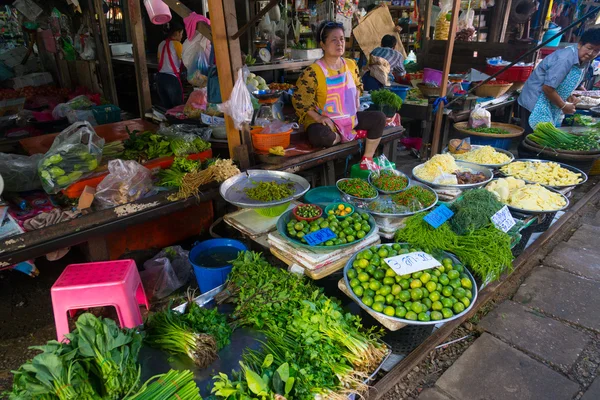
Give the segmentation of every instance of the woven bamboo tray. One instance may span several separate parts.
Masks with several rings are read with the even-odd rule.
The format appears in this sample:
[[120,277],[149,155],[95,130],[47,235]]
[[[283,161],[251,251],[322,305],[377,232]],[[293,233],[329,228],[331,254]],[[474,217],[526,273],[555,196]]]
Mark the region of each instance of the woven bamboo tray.
[[509,124],[496,122],[492,122],[491,125],[492,128],[496,128],[503,129],[509,132],[508,134],[491,134],[476,132],[471,130],[468,126],[468,120],[463,122],[459,122],[454,124],[454,128],[458,131],[464,134],[468,135],[484,137],[493,138],[512,138],[520,136],[524,133],[524,129],[516,125]]

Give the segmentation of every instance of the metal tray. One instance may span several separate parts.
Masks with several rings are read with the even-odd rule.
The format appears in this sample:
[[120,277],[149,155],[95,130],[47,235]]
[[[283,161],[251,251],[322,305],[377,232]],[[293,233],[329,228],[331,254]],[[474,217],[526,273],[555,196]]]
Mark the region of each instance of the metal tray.
[[[379,312],[377,312],[371,309],[374,313],[384,318],[410,325],[434,325],[451,321],[458,318],[468,312],[474,305],[477,299],[478,290],[477,289],[477,284],[474,278],[468,269],[464,266],[464,271],[469,277],[472,283],[472,297],[470,305],[462,312],[447,319],[443,319],[438,321],[414,321],[395,317],[391,317]],[[356,252],[348,261],[343,270],[344,279],[353,300],[362,306],[369,307],[363,304],[362,300],[355,295],[351,287],[347,276],[347,272],[352,266],[359,252]],[[444,251],[443,254],[447,257],[451,258],[454,262],[460,262],[454,254]],[[384,245],[384,244],[373,246],[378,248]]]
[[[510,204],[505,204],[510,211],[518,213],[524,215],[537,215],[550,213],[554,213],[559,211],[563,211],[569,207],[570,203],[569,199],[562,193],[554,188],[550,188],[546,187],[548,190],[558,194],[563,197],[566,203],[562,208],[554,210],[529,210],[523,209],[509,205]],[[494,181],[498,179],[494,179]]]
[[487,185],[493,178],[493,172],[489,168],[485,167],[475,164],[462,161],[456,161],[457,166],[460,168],[460,171],[467,171],[477,173],[482,172],[487,179],[484,181],[479,183],[469,184],[459,184],[455,185],[445,184],[436,184],[432,182],[427,181],[416,176],[415,172],[419,170],[425,164],[420,164],[413,168],[412,173],[414,179],[431,187],[437,189],[460,189],[460,190],[477,188],[483,186]]
[[563,189],[575,187],[583,184],[587,182],[588,178],[587,174],[575,167],[562,163],[555,161],[544,160],[538,159],[516,159],[512,162],[526,162],[549,163],[554,163],[558,164],[562,167],[571,171],[579,174],[583,177],[582,181],[576,184],[570,185],[548,185],[537,182],[531,181],[511,175],[509,175],[501,171],[500,170],[500,174],[505,177],[512,176],[518,179],[521,179],[527,183],[533,184],[538,183],[547,188],[558,189]]
[[[373,217],[370,214],[368,222],[371,228],[362,239],[355,240],[354,242],[344,244],[329,246],[310,246],[301,242],[298,240],[290,238],[287,233],[287,224],[293,217],[291,209],[280,216],[277,222],[277,230],[281,236],[295,246],[311,250],[312,252],[319,253],[325,253],[344,248],[356,245],[358,243],[368,237],[372,234],[377,225]],[[325,209],[326,205],[320,204],[316,204]]]
[[355,205],[359,205],[364,203],[368,203],[374,201],[379,195],[379,191],[375,187],[371,185],[375,190],[376,191],[376,195],[374,197],[370,198],[361,198],[350,195],[342,191],[339,186],[339,183],[345,181],[350,180],[350,178],[344,178],[342,179],[341,179],[336,182],[336,186],[341,195],[343,201],[351,203]]
[[377,188],[372,182],[372,178],[371,178],[375,173],[379,173],[374,171],[369,174],[368,179],[369,184],[376,188],[377,191],[382,194],[394,194],[399,193],[405,190],[410,186],[411,180],[407,175],[402,172],[397,170],[393,170],[394,174],[398,176],[403,176],[407,181],[407,186],[402,189],[395,191],[387,191]]
[[[309,182],[301,176],[286,172],[278,171],[256,170],[248,170],[226,180],[220,187],[220,194],[226,201],[236,206],[243,208],[265,208],[284,204],[302,197],[310,188]],[[249,199],[243,189],[254,187],[255,183],[262,181],[274,181],[281,184],[289,183],[293,183],[294,194],[290,197],[276,201],[268,202],[263,202]]]
[[[481,164],[473,162],[461,160],[454,158],[458,161],[478,165],[489,168],[496,169],[508,164],[514,161],[515,157],[510,151],[494,147],[494,149],[498,152],[505,154],[510,157],[510,160],[504,163],[498,164]],[[475,150],[479,148],[486,147],[482,145],[471,145],[472,150]],[[445,147],[442,153],[449,153],[448,147]],[[450,154],[454,156],[451,152]]]
[[374,201],[366,205],[366,207],[360,207],[361,211],[370,213],[371,215],[379,217],[405,217],[413,215],[420,212],[426,211],[432,208],[437,204],[439,199],[437,193],[432,189],[428,186],[419,182],[411,181],[409,185],[405,190],[409,189],[411,187],[415,186],[419,186],[424,188],[428,190],[435,195],[435,201],[429,206],[425,208],[421,209],[417,211],[401,213],[386,213],[373,211],[368,208],[377,202],[389,202],[393,203],[390,195],[384,195],[380,196]]

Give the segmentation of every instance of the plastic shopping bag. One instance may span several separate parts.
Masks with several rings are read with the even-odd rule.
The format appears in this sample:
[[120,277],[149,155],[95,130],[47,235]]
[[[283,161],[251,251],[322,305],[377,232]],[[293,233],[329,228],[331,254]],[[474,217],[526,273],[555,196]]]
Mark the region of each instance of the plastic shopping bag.
[[201,118],[201,114],[206,109],[208,101],[207,96],[207,88],[195,88],[193,92],[190,95],[185,105],[184,109],[184,113],[187,118],[197,119]]
[[481,106],[482,105],[477,104],[474,109],[471,113],[469,117],[469,127],[472,128],[481,128],[479,127],[490,128],[491,126],[491,113]]
[[184,250],[179,246],[171,246],[162,250],[152,259],[144,263],[144,269],[140,274],[146,293],[150,299],[161,299],[167,296],[187,283],[192,275],[192,267],[189,261],[188,256],[189,252]]
[[36,154],[29,156],[13,154],[0,153],[0,175],[4,181],[5,191],[16,192],[29,191],[41,188],[41,183],[39,178],[37,164],[43,156],[42,154]]
[[203,88],[207,86],[208,80],[209,60],[211,48],[210,41],[201,35],[195,35],[192,40],[186,40],[183,45],[182,60],[187,69],[187,78],[189,83],[198,88]]
[[145,196],[153,189],[151,171],[134,161],[129,161],[118,160],[111,160],[108,165],[109,174],[97,185],[95,198],[103,208],[108,208],[127,203],[137,200]]
[[44,190],[50,194],[55,194],[62,189],[79,180],[97,168],[100,161],[105,140],[98,136],[89,122],[77,122],[68,127],[56,137],[51,147],[38,164],[38,171]]
[[219,110],[228,115],[233,119],[235,128],[241,130],[244,123],[250,123],[252,119],[254,111],[250,93],[247,88],[245,82],[244,69],[238,69],[238,76],[229,100],[219,105]]

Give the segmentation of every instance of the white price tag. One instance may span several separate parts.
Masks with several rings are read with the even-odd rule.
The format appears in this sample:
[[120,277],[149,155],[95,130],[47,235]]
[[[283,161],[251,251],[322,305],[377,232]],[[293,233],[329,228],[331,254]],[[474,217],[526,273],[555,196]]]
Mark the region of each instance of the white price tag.
[[506,233],[513,227],[516,223],[509,210],[507,206],[505,206],[491,217],[493,224],[500,230]]
[[384,259],[385,262],[399,275],[405,275],[424,270],[441,266],[441,264],[432,256],[424,252],[419,251],[400,255]]

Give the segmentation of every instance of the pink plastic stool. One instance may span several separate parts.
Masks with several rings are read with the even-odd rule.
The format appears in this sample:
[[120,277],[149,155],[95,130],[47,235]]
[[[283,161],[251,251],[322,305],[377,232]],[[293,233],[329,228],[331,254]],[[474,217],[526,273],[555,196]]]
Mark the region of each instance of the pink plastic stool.
[[69,333],[69,327],[66,312],[70,312],[72,318],[76,310],[102,306],[114,306],[122,328],[135,328],[143,323],[139,305],[145,305],[148,310],[149,306],[135,262],[131,260],[119,260],[114,261],[99,262],[68,265],[51,289],[54,316],[58,341],[62,341],[65,334]]

